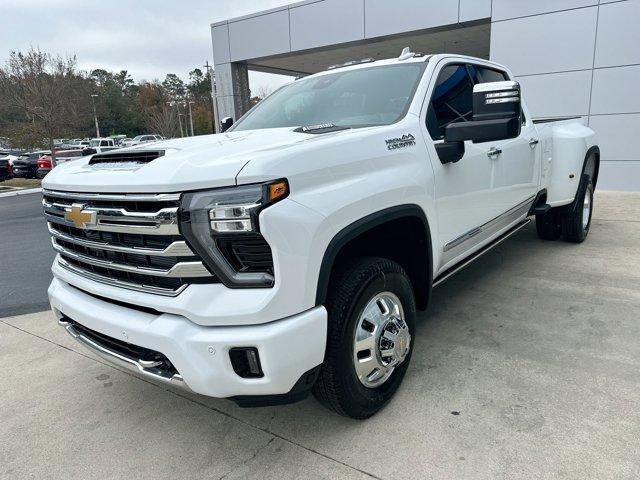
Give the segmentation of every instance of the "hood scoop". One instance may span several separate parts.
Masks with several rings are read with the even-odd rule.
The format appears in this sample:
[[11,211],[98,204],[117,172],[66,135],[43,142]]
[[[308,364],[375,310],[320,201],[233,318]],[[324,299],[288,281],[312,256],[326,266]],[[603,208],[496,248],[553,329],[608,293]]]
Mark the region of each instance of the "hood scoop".
[[118,151],[101,154],[97,154],[92,157],[89,162],[89,165],[104,164],[145,164],[149,163],[165,154],[165,150],[155,150],[151,151]]

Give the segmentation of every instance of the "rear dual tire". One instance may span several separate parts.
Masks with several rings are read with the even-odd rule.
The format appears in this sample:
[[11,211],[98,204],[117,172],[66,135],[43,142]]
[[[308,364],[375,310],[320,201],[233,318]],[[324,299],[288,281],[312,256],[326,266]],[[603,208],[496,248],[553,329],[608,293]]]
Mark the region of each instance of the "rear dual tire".
[[561,208],[554,208],[543,214],[536,215],[536,228],[539,238],[546,240],[556,240],[562,237],[565,241],[575,243],[581,243],[586,239],[590,228],[593,209],[594,186],[590,177],[583,185],[577,193],[575,207],[572,211],[567,212],[563,212]]
[[582,243],[586,238],[590,229],[592,214],[594,187],[590,179],[579,193],[574,211],[562,217],[562,233],[564,241],[575,243]]

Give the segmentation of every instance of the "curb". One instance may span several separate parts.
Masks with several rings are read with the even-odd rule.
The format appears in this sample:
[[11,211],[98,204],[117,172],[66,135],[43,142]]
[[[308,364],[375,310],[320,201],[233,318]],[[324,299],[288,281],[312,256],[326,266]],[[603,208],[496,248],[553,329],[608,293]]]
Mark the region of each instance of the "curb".
[[42,188],[33,188],[31,189],[24,189],[13,191],[0,193],[0,198],[3,197],[10,197],[14,196],[23,195],[42,192]]

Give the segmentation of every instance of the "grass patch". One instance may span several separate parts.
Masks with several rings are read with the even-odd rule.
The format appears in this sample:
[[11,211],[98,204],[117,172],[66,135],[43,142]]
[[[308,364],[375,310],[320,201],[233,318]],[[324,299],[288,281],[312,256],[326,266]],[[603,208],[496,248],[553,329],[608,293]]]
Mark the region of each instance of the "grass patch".
[[38,179],[12,178],[14,179],[7,180],[0,182],[0,188],[4,187],[25,188],[39,188],[41,185],[41,181],[42,180]]

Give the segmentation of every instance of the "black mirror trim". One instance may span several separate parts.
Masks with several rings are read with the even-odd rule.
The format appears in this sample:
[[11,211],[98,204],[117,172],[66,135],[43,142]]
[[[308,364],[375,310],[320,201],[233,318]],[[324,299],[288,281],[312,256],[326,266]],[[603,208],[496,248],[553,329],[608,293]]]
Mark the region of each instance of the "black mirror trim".
[[220,127],[220,132],[223,133],[233,126],[235,120],[231,117],[226,117],[222,119]]
[[463,142],[469,140],[475,143],[479,143],[503,140],[515,138],[520,135],[522,123],[519,117],[514,118],[461,122],[448,125],[445,130],[445,138],[446,142]]
[[465,153],[465,149],[464,142],[461,141],[457,142],[452,142],[446,141],[439,143],[435,143],[435,148],[439,158],[442,164],[455,163],[462,159]]

